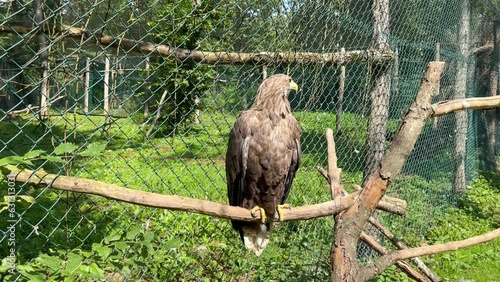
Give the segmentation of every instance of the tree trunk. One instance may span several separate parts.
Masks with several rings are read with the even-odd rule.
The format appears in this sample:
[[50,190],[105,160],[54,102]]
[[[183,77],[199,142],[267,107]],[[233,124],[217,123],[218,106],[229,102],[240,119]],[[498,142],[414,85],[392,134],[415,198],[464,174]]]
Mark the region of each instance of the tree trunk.
[[[467,72],[468,64],[466,60],[469,55],[469,42],[470,20],[470,4],[469,0],[464,0],[462,3],[462,14],[460,23],[459,40],[459,47],[462,58],[457,63],[457,68],[455,88],[455,99],[466,98],[467,82]],[[454,186],[456,192],[465,192],[466,188],[466,175],[465,171],[466,151],[466,143],[468,128],[468,118],[467,111],[460,111],[455,114],[456,122],[455,146],[454,151]]]
[[[494,23],[494,35],[493,50],[489,76],[489,96],[494,96],[498,95],[499,90],[498,83],[499,76],[500,56],[500,20],[496,20]],[[496,116],[497,114],[497,110],[493,109],[487,111],[486,115],[487,119],[486,123],[487,123],[486,129],[487,131],[487,155],[486,153],[487,168],[491,170],[497,170],[496,154],[495,150],[496,144],[496,137],[497,125],[498,121]]]
[[[38,33],[39,47],[39,57],[41,62],[42,72],[42,77],[40,87],[40,110],[39,115],[41,119],[46,119],[48,116],[48,109],[49,105],[48,101],[49,97],[48,88],[48,78],[49,74],[48,65],[48,46],[46,36],[43,32]],[[41,0],[36,0],[32,3],[34,3],[35,16],[35,21],[37,28],[42,29],[42,25],[44,24],[44,19]]]
[[[372,74],[374,75],[372,87],[370,95],[371,101],[370,115],[368,128],[367,143],[368,148],[364,173],[364,184],[366,184],[367,179],[378,166],[384,153],[384,149],[388,112],[390,88],[390,73],[388,65],[372,65]],[[374,0],[373,7],[374,30],[372,46],[373,49],[382,50],[388,48],[389,22],[389,0]]]
[[[343,102],[345,87],[346,69],[345,65],[341,65],[340,68],[339,82],[338,97],[337,105],[336,122],[336,131],[338,134],[341,130],[341,120],[343,109]],[[345,48],[341,48],[341,52],[345,52]]]

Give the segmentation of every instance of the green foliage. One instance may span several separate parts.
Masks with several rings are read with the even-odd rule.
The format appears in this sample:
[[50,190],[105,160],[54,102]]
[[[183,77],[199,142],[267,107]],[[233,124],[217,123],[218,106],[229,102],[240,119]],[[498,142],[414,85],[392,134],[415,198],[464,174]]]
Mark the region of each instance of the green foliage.
[[[198,106],[195,102],[196,98],[203,99],[205,93],[212,85],[217,72],[213,66],[205,64],[199,64],[188,60],[180,61],[169,58],[160,58],[152,61],[152,83],[151,92],[155,94],[157,102],[161,100],[159,97],[166,94],[162,105],[157,104],[157,109],[161,108],[162,115],[160,121],[164,132],[168,134],[182,126],[192,122],[192,114]],[[225,45],[225,41],[212,33],[213,29],[218,29],[220,24],[228,24],[229,16],[229,11],[224,12],[217,8],[218,1],[200,1],[200,5],[193,5],[193,1],[184,0],[180,1],[162,1],[161,8],[153,10],[153,21],[148,22],[150,29],[149,34],[153,37],[155,42],[164,42],[170,46],[191,50],[214,50]]]
[[[481,176],[473,184],[467,192],[460,200],[460,209],[454,208],[450,209],[444,217],[438,219],[435,226],[428,233],[427,238],[431,244],[441,243],[466,239],[470,237],[486,233],[500,226],[498,203],[500,199],[500,192],[494,185]],[[443,253],[435,255],[428,260],[431,268],[448,281],[455,281],[467,279],[475,281],[495,281],[500,275],[500,240],[497,240],[452,252]]]

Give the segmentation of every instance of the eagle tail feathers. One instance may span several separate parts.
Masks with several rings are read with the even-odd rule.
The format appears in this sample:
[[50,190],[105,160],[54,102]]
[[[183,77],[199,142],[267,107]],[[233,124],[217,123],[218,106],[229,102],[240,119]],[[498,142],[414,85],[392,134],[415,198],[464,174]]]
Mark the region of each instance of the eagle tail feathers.
[[254,252],[256,256],[260,256],[265,248],[269,242],[269,238],[271,233],[272,223],[265,224],[259,224],[248,226],[242,226],[242,235],[245,246],[247,249]]

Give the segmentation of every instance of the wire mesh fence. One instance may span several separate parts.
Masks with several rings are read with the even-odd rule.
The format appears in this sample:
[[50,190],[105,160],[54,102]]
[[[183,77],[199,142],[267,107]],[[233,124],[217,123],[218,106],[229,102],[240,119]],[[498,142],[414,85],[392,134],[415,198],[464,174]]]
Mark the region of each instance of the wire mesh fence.
[[[459,98],[457,72],[464,61],[468,67],[466,97],[485,95],[478,85],[481,74],[474,56],[464,56],[460,49],[461,1],[414,1],[392,0],[381,18],[387,18],[387,28],[378,33],[371,1],[184,1],[87,1],[0,1],[1,18],[0,39],[0,157],[23,156],[35,150],[44,150],[49,157],[30,159],[23,167],[100,181],[140,190],[227,203],[224,163],[228,134],[239,112],[250,107],[263,77],[278,73],[287,73],[299,83],[300,90],[289,97],[294,113],[301,125],[303,161],[288,201],[294,206],[330,201],[330,191],[315,166],[326,165],[325,128],[336,128],[335,137],[344,186],[349,190],[363,182],[363,175],[374,160],[369,158],[371,119],[378,114],[386,121],[381,142],[382,150],[390,142],[403,112],[413,102],[427,63],[438,58],[448,64],[434,101]],[[0,202],[0,241],[2,245],[2,275],[14,280],[51,279],[106,279],[111,281],[162,280],[324,280],[328,277],[333,218],[279,224],[273,232],[272,243],[259,259],[246,252],[229,222],[200,215],[136,206],[98,197],[5,181],[0,183],[2,196],[16,195],[14,209],[7,200]],[[402,238],[416,242],[422,241],[429,227],[456,199],[454,150],[458,131],[466,131],[465,173],[469,181],[484,167],[485,115],[470,110],[465,128],[457,127],[455,115],[436,118],[427,124],[401,175],[389,190],[390,194],[409,201],[409,208],[405,217],[383,215],[380,219]],[[488,26],[481,22],[481,12],[473,10],[470,26],[471,45],[478,46],[489,39]],[[387,75],[386,87],[388,95],[384,114],[372,110],[373,90],[383,75]],[[14,275],[6,272],[11,241],[18,266]],[[74,148],[59,154],[54,152],[62,143]]]

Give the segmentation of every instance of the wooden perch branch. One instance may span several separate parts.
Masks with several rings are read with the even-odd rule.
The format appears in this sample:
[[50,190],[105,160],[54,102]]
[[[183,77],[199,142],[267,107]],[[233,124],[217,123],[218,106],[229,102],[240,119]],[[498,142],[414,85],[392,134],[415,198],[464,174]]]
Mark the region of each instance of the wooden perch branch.
[[[46,27],[41,32],[58,34],[60,38],[69,37],[85,39],[93,37],[98,44],[115,48],[121,48],[128,51],[132,51],[144,53],[150,55],[162,56],[183,61],[187,60],[198,63],[212,64],[261,65],[282,65],[307,64],[338,65],[352,63],[361,63],[368,62],[376,64],[382,64],[390,62],[393,58],[393,54],[391,50],[387,49],[380,49],[358,50],[344,52],[326,53],[296,52],[262,52],[250,53],[228,52],[218,52],[191,50],[176,48],[166,45],[118,37],[114,37],[107,35],[100,37],[88,34],[85,29],[76,27],[63,26],[54,28]],[[0,32],[6,33],[23,34],[37,33],[40,30],[35,30],[25,24],[8,24],[0,25]]]
[[[210,201],[172,195],[164,195],[121,187],[116,185],[96,181],[73,177],[50,174],[43,171],[22,170],[18,172],[11,172],[7,178],[13,179],[17,182],[31,184],[37,186],[48,186],[55,189],[74,192],[96,195],[124,202],[145,206],[196,213],[222,218],[243,221],[256,221],[260,220],[260,213],[256,211],[256,216],[252,216],[249,210],[240,207],[236,207]],[[284,221],[305,220],[328,216],[339,213],[339,212],[348,208],[354,201],[359,192],[355,192],[335,200],[313,205],[306,205],[283,210]]]
[[446,101],[442,101],[432,105],[432,113],[431,117],[435,117],[445,115],[455,111],[473,109],[489,109],[497,107],[500,107],[500,96],[490,96],[488,97],[470,98],[462,99],[458,99]]
[[[377,205],[377,209],[398,215],[403,215],[406,213],[407,207],[407,202],[404,200],[398,198],[387,196],[384,195],[381,200]],[[329,182],[328,173],[323,167],[317,165],[317,169],[324,178]]]
[[[398,261],[415,257],[457,250],[478,244],[488,242],[500,237],[500,228],[487,233],[460,241],[454,241],[446,243],[428,246],[419,247],[392,252],[379,258],[375,263],[366,267],[359,273],[358,278],[365,277],[372,277],[379,274],[388,267]],[[356,281],[365,281],[360,279]]]

